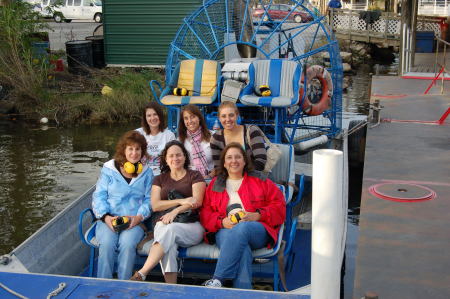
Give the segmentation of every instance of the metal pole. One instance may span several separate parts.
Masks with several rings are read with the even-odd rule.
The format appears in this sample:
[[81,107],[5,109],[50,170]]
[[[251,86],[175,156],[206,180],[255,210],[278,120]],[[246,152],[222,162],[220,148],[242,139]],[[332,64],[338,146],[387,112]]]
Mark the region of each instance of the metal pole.
[[411,43],[412,41],[411,50],[411,66],[414,66],[416,49],[415,45],[416,41],[416,36],[417,20],[418,8],[417,1],[410,1],[412,2],[411,13],[412,20],[411,21],[411,32],[412,36]]
[[442,74],[441,90],[441,94],[444,94],[444,87],[445,79],[445,75],[447,71],[446,66],[446,51],[447,45],[448,44],[444,43],[444,51],[443,64],[444,70]]

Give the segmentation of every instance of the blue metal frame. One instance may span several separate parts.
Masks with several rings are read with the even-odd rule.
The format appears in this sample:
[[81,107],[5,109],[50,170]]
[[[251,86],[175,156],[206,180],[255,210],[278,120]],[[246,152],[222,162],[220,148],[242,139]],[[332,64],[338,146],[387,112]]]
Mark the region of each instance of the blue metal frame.
[[[342,69],[338,45],[332,32],[325,23],[325,16],[318,17],[309,9],[303,0],[292,0],[291,3],[294,8],[280,21],[263,22],[264,16],[268,15],[268,9],[272,4],[272,0],[267,2],[260,0],[259,4],[268,4],[267,8],[263,6],[265,11],[261,19],[257,22],[250,42],[242,40],[243,36],[243,26],[241,26],[237,40],[232,42],[226,41],[221,37],[234,31],[232,21],[229,16],[235,3],[228,0],[208,0],[190,15],[185,18],[170,46],[166,63],[166,85],[170,81],[176,65],[183,59],[207,59],[216,60],[223,52],[224,48],[233,45],[246,45],[254,47],[264,56],[269,59],[289,43],[294,42],[311,26],[317,26],[312,37],[312,42],[307,51],[303,54],[290,58],[304,66],[307,62],[308,58],[321,52],[330,52],[331,67],[327,70],[331,73],[333,85],[332,107],[321,115],[330,120],[330,124],[317,124],[305,125],[301,120],[310,117],[300,109],[292,115],[288,114],[287,109],[275,109],[273,117],[274,121],[265,123],[266,127],[272,125],[277,127],[273,135],[268,134],[273,141],[280,142],[285,136],[290,144],[294,144],[312,137],[294,141],[298,129],[313,130],[331,137],[336,135],[341,130],[342,90]],[[313,16],[313,20],[308,23],[302,23],[289,28],[282,28],[284,24],[297,7]],[[300,29],[289,37],[284,34],[284,40],[276,46],[266,51],[264,47],[276,34]],[[178,118],[175,114],[180,110],[169,107],[169,128],[176,129]],[[327,41],[326,45],[312,49],[314,43],[321,32]],[[225,14],[224,19],[211,18],[211,13],[219,6]],[[255,45],[256,35],[262,33],[269,34],[260,44]],[[305,92],[299,102],[301,108],[307,94],[306,77],[303,88]],[[210,44],[214,48],[209,47],[201,37],[211,36]],[[246,10],[243,19],[244,24],[249,16]],[[193,44],[187,44],[185,40],[198,41]],[[249,0],[244,5],[249,8]],[[219,88],[218,93],[219,98],[221,93]],[[285,130],[291,128],[291,133]],[[152,93],[155,94],[153,86]]]
[[78,227],[80,239],[82,240],[82,242],[90,247],[89,266],[88,273],[89,277],[93,277],[94,276],[95,260],[95,251],[97,247],[92,244],[92,243],[88,242],[85,237],[85,233],[83,231],[83,223],[84,215],[89,212],[91,214],[92,222],[93,223],[95,223],[96,219],[92,209],[88,208],[86,208],[80,213],[79,220],[79,227]]

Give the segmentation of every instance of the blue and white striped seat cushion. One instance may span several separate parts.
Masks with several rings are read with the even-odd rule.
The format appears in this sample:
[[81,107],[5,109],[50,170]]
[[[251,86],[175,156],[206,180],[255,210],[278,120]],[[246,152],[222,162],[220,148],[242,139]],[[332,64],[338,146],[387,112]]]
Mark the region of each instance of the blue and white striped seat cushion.
[[296,104],[296,103],[294,99],[289,97],[264,97],[253,95],[244,95],[246,96],[242,96],[240,100],[242,104],[249,106],[260,106],[281,107],[288,107],[293,105]]
[[[274,59],[272,60],[259,60],[252,62],[249,68],[249,76],[250,80],[248,85],[244,89],[240,98],[241,103],[245,105],[254,106],[288,107],[297,104],[299,100],[299,87],[301,75],[301,70],[300,66],[297,62],[280,59]],[[271,96],[266,97],[258,96],[255,92],[261,85],[268,85],[271,91]]]
[[[218,259],[220,251],[218,247],[214,245],[207,244],[202,242],[203,243],[187,248],[179,247],[179,252],[178,256],[181,258],[210,259]],[[276,246],[270,249],[266,248],[261,248],[253,251],[253,258],[264,258],[272,256],[278,252],[280,246],[280,242],[277,242]],[[85,234],[85,240],[87,240],[94,246],[98,248],[99,244],[95,236],[96,235],[92,236],[92,232],[95,231],[95,225],[92,225]],[[142,256],[147,256],[153,243],[153,239],[146,242],[143,247],[137,250],[138,254]],[[281,240],[284,227],[284,223],[280,230],[278,238]]]
[[[179,254],[177,255],[181,258],[208,259],[218,259],[220,250],[216,245],[212,245],[201,242],[200,244],[188,248],[180,247],[178,248]],[[252,251],[254,258],[264,258],[269,257],[275,255],[278,251],[281,244],[280,242],[277,242],[276,246],[270,249],[266,248],[262,248]],[[147,256],[149,252],[153,242],[153,240],[149,240],[151,241],[146,242],[142,248],[138,250],[138,254],[143,256]],[[284,227],[284,223],[281,228],[278,236],[279,240],[281,240]]]

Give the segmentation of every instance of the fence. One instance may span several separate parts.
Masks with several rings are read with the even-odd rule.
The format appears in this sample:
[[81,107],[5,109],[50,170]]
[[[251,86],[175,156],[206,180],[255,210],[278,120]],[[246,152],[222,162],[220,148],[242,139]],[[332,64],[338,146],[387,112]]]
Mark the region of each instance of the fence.
[[[365,11],[341,9],[330,9],[330,24],[337,37],[340,38],[365,42],[384,43],[390,46],[398,46],[400,43],[401,17],[395,13]],[[434,31],[436,37],[440,37],[441,33],[439,23],[439,18],[427,17],[423,17],[419,16],[417,22],[417,31]]]
[[450,0],[419,0],[418,5],[418,14],[421,15],[436,16],[440,16],[445,17],[450,15]]

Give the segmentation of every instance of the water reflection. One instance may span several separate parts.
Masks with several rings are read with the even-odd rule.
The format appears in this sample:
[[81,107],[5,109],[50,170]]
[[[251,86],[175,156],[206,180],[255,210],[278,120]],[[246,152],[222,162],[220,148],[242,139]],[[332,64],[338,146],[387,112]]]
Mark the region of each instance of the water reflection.
[[369,87],[371,83],[371,66],[366,64],[360,66],[356,71],[356,75],[352,76],[353,81],[352,85],[348,89],[347,93],[344,94],[343,103],[343,111],[356,114],[363,115],[367,115],[369,110],[369,102],[370,94]]
[[23,241],[96,181],[102,163],[112,156],[116,140],[124,131],[136,128],[138,124],[125,124],[112,127],[95,127],[82,126],[73,128],[40,130],[39,127],[32,128],[24,124],[11,122],[0,119],[0,163],[3,167],[0,173],[0,218],[2,230],[0,237],[0,255],[9,252]]

